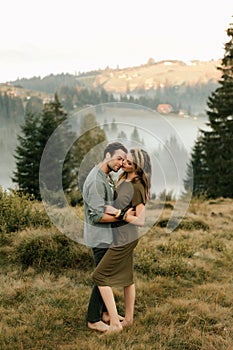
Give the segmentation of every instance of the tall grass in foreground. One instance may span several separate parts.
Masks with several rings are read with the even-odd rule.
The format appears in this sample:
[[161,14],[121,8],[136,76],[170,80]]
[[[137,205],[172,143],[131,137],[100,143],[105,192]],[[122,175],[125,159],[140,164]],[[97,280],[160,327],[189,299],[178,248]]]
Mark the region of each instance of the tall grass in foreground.
[[[38,226],[29,226],[17,232],[5,233],[0,246],[0,350],[28,349],[32,350],[43,349],[49,350],[126,349],[181,350],[233,350],[233,226],[232,219],[233,213],[232,200],[219,199],[214,201],[193,200],[184,221],[174,233],[167,234],[164,228],[164,224],[169,216],[170,208],[166,209],[157,225],[151,229],[149,233],[142,237],[135,251],[135,281],[137,290],[134,325],[117,335],[103,336],[86,328],[85,315],[92,285],[91,275],[93,270],[92,257],[89,250],[65,237],[52,227]],[[123,294],[121,289],[114,289],[116,297],[119,313],[124,314]]]

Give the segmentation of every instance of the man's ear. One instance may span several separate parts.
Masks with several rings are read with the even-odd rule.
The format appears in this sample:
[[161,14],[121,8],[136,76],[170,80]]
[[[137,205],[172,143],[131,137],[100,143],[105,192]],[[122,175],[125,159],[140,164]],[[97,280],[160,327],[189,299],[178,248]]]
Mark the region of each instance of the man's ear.
[[110,152],[107,152],[106,155],[106,159],[110,159],[111,157],[111,156]]

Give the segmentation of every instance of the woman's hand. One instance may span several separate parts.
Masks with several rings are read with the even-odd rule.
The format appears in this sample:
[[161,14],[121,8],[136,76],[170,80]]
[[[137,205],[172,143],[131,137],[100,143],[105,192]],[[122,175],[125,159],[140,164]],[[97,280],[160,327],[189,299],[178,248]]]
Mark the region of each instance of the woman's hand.
[[140,203],[140,204],[136,206],[136,211],[133,210],[133,208],[130,208],[126,213],[124,220],[129,223],[133,224],[137,226],[142,226],[144,225],[145,217],[145,208],[144,204]]
[[130,215],[135,216],[136,214],[135,209],[133,208],[129,208],[131,209],[128,209],[126,213],[128,214],[126,215]]

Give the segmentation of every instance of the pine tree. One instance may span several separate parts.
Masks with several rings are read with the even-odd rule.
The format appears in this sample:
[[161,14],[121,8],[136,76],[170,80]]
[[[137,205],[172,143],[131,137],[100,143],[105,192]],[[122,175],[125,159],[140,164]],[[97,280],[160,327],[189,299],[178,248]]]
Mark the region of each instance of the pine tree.
[[227,34],[230,38],[229,42],[225,44],[225,53],[222,62],[221,67],[217,68],[223,73],[219,82],[220,86],[210,96],[207,104],[209,108],[207,112],[209,119],[209,125],[212,130],[203,132],[204,136],[204,147],[208,171],[207,178],[207,192],[212,197],[217,197],[221,196],[226,197],[233,197],[233,184],[232,180],[233,168],[233,89],[233,24],[231,24],[227,31]]
[[205,195],[206,189],[205,178],[204,173],[205,175],[205,166],[203,163],[203,151],[202,140],[200,136],[196,141],[192,151],[191,154],[191,160],[187,167],[186,178],[184,181],[184,187],[186,191],[191,192],[195,195],[199,196],[200,195]]
[[137,127],[134,127],[134,128],[131,134],[131,140],[136,142],[139,143],[140,143],[140,139],[139,134]]
[[[67,120],[67,115],[64,111],[56,93],[53,101],[45,104],[41,114],[41,115],[29,113],[22,128],[22,133],[18,138],[19,144],[16,149],[15,160],[16,158],[16,172],[15,170],[13,181],[17,183],[20,191],[34,195],[38,199],[40,199],[39,176],[41,158],[48,140],[56,128],[61,125]],[[59,182],[58,175],[55,170],[57,169],[56,165],[62,161],[61,156],[60,156],[66,148],[66,140],[69,140],[71,133],[68,129],[68,127],[64,127],[64,132],[60,132],[58,137],[52,147],[52,151],[48,153],[46,161],[46,185],[48,190],[56,191],[59,187]],[[63,165],[62,182],[64,191],[68,189],[72,181],[72,170],[71,158],[67,156]]]
[[116,133],[118,129],[117,124],[115,118],[112,120],[111,127],[111,132],[115,133],[115,131]]
[[39,160],[38,145],[37,141],[38,137],[38,131],[39,117],[29,113],[26,116],[24,124],[21,128],[21,135],[18,135],[18,145],[16,148],[15,154],[14,156],[16,160],[16,171],[14,172],[12,180],[18,184],[18,189],[24,193],[33,194],[37,199],[39,196],[39,180],[38,176],[39,170]]
[[127,135],[122,129],[119,134],[118,132],[118,134],[117,138],[122,139],[127,139]]
[[[62,176],[62,185],[64,191],[69,190],[73,180],[73,174],[72,170],[73,164],[73,160],[71,155],[68,151],[67,146],[69,143],[70,138],[73,138],[73,134],[68,123],[67,118],[67,114],[64,109],[58,98],[56,93],[53,100],[45,105],[42,113],[41,124],[40,124],[38,141],[40,145],[40,156],[42,156],[44,150],[48,140],[55,130],[59,127],[59,131],[57,134],[56,139],[53,140],[53,144],[51,150],[48,152],[46,162],[46,184],[47,190],[56,191],[60,189],[60,180],[58,176],[57,171],[59,164],[64,161],[63,165]],[[62,157],[67,153],[65,159]]]
[[[227,34],[230,39],[225,45],[225,53],[220,66],[218,68],[222,73],[219,85],[213,93],[209,97],[207,101],[208,110],[207,111],[209,130],[201,130],[201,142],[196,149],[194,148],[191,161],[193,167],[195,190],[197,194],[204,191],[207,196],[215,198],[220,196],[233,198],[233,183],[232,179],[233,169],[233,85],[233,24],[231,24],[227,30]],[[194,161],[199,158],[201,166],[201,181],[196,179],[198,172],[197,163]]]

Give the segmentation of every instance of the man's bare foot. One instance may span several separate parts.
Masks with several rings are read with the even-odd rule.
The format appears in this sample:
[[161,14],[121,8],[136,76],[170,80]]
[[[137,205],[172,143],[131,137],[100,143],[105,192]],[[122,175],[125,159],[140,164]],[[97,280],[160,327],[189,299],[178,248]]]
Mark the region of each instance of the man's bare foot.
[[109,326],[103,322],[101,321],[99,321],[94,323],[88,322],[87,323],[88,328],[101,332],[107,332],[109,330]]
[[[103,312],[102,317],[102,321],[106,322],[106,323],[110,322],[110,318],[108,313],[107,312]],[[121,323],[124,319],[124,317],[120,315],[118,315],[119,320]]]

